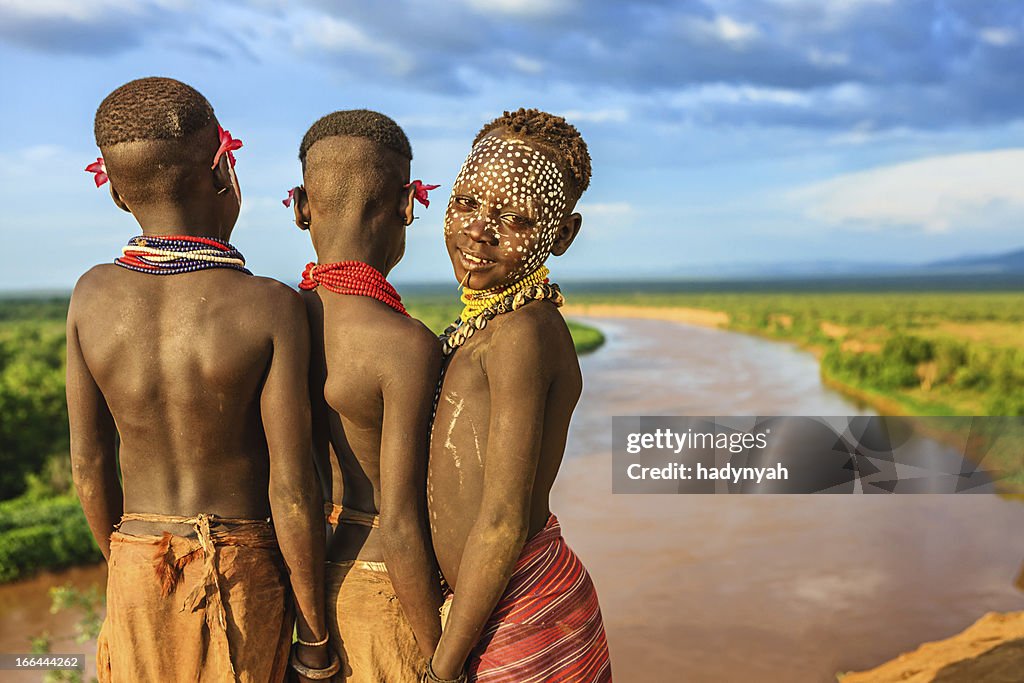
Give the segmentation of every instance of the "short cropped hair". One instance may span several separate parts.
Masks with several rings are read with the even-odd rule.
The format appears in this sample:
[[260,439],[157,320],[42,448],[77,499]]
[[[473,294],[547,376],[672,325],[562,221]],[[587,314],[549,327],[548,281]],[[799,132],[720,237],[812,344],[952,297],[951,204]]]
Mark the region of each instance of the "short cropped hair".
[[412,161],[412,149],[406,134],[396,122],[386,115],[371,110],[359,109],[337,111],[322,117],[311,126],[302,140],[299,151],[299,159],[305,166],[306,156],[310,148],[317,142],[327,137],[344,136],[364,138],[395,152],[407,160]]
[[371,110],[347,110],[334,112],[317,120],[306,133],[299,148],[299,158],[302,163],[304,183],[310,202],[322,212],[342,212],[369,205],[388,211],[392,206],[391,197],[397,199],[408,182],[412,151],[407,135],[396,122],[386,115]]
[[487,135],[497,129],[503,129],[516,137],[536,142],[545,149],[554,153],[568,175],[569,191],[575,203],[588,187],[591,179],[591,159],[586,144],[578,130],[562,117],[535,109],[521,108],[514,112],[505,111],[503,115],[486,124],[477,135],[473,142],[474,145]]
[[170,78],[151,77],[134,80],[121,86],[108,95],[98,107],[95,117],[94,132],[97,144],[100,148],[120,143],[155,140],[170,140],[185,137],[207,126],[214,118],[213,108],[203,95],[185,83]]

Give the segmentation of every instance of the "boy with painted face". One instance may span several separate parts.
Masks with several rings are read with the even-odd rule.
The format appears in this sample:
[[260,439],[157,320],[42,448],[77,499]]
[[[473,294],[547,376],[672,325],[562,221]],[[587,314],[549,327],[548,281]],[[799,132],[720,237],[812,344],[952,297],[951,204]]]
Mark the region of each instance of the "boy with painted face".
[[[106,616],[97,649],[100,681],[281,681],[287,672],[296,608],[298,639],[311,644],[324,638],[322,505],[311,455],[308,386],[308,330],[301,299],[286,285],[250,274],[240,253],[227,242],[239,213],[240,194],[232,166],[240,143],[221,129],[208,101],[193,88],[169,78],[144,78],[119,87],[98,106],[94,134],[104,157],[89,165],[98,186],[109,180],[113,203],[132,214],[143,230],[112,264],[95,266],[80,278],[73,293],[67,321],[67,389],[74,482],[92,532],[108,562]],[[298,645],[292,653],[295,666],[331,671],[327,645]]]
[[437,339],[423,324],[409,316],[386,276],[403,257],[407,227],[413,220],[413,200],[428,201],[419,181],[409,182],[412,151],[404,131],[389,117],[365,109],[331,113],[311,125],[300,146],[304,186],[292,189],[296,225],[309,231],[319,262],[307,264],[302,283],[313,340],[311,379],[315,442],[330,522],[337,526],[328,547],[326,582],[328,624],[334,647],[346,664],[336,680],[352,683],[413,683],[418,681],[440,636],[441,585],[429,538],[425,497],[428,424],[442,358]]
[[610,663],[596,592],[586,570],[562,539],[558,522],[549,509],[549,494],[563,455],[570,419],[583,384],[571,337],[557,307],[563,301],[559,289],[547,281],[546,257],[565,253],[583,222],[573,208],[591,178],[589,153],[577,130],[562,118],[534,110],[520,110],[496,119],[482,129],[454,185],[445,220],[445,239],[457,279],[463,284],[464,314],[444,334],[444,350],[449,359],[439,393],[430,446],[428,500],[434,549],[453,596],[445,603],[444,630],[425,679],[499,682],[611,681]]

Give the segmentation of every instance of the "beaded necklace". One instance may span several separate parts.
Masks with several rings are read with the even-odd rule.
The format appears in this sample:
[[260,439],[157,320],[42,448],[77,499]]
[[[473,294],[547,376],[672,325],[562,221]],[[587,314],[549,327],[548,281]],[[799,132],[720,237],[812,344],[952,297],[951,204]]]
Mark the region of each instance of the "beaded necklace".
[[228,242],[210,237],[186,236],[149,236],[141,235],[132,238],[122,250],[122,256],[114,260],[115,265],[139,272],[156,275],[170,275],[214,268],[230,268],[252,275],[245,267],[245,260],[241,253]]
[[302,290],[311,290],[320,285],[337,294],[365,296],[378,300],[405,316],[409,316],[397,291],[380,272],[368,264],[357,261],[344,261],[318,265],[312,262],[308,264],[303,272],[303,279],[299,286]]
[[459,300],[465,305],[460,317],[463,320],[468,320],[479,315],[484,310],[493,306],[509,295],[547,281],[550,272],[548,268],[542,265],[538,269],[516,282],[505,287],[482,290],[475,290],[464,287]]
[[528,302],[536,300],[548,300],[558,307],[563,306],[564,298],[557,284],[548,282],[547,277],[549,270],[542,266],[531,274],[513,284],[501,289],[477,290],[464,289],[461,299],[465,306],[461,315],[439,337],[444,355],[448,356],[467,341],[477,330],[484,329],[489,321],[499,315],[519,309]]

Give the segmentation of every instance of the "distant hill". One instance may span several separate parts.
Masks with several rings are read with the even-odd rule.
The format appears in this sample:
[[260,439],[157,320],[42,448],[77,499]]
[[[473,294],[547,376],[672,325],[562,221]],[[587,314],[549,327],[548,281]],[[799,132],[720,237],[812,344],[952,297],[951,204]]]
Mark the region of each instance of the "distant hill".
[[922,263],[902,262],[869,262],[850,260],[828,260],[756,263],[722,263],[718,264],[680,267],[674,272],[652,274],[655,278],[664,279],[672,278],[725,280],[738,279],[793,279],[810,278],[819,279],[840,278],[904,277],[925,278],[950,275],[977,275],[1024,276],[1024,248],[1008,252],[986,255],[967,255],[954,258]]
[[1009,252],[991,255],[962,257],[925,264],[922,268],[930,270],[941,270],[947,272],[1008,273],[1024,273],[1024,248]]

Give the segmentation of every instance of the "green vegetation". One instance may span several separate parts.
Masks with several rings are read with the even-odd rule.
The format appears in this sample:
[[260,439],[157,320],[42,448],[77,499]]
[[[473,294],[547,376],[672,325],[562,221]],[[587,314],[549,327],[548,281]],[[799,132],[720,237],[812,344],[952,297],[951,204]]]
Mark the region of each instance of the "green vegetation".
[[[424,322],[430,329],[439,334],[458,317],[461,312],[461,307],[456,295],[438,295],[429,296],[423,295],[404,298],[410,314]],[[578,353],[583,354],[595,350],[604,343],[604,335],[597,329],[575,321],[568,321],[568,326]]]
[[[34,320],[14,315],[0,306],[0,499],[8,498],[25,491],[27,474],[39,471],[52,454],[67,452],[68,442],[67,413],[64,394],[64,373],[65,341],[63,312],[44,307],[43,312],[49,315],[61,315],[60,319],[45,318]],[[25,306],[17,305],[18,314],[30,312]]]
[[604,335],[597,329],[581,323],[568,319],[567,324],[573,339],[576,350],[580,354],[591,352],[600,347],[605,341]]
[[11,581],[31,574],[41,568],[55,569],[74,565],[100,561],[102,557],[93,539],[78,500],[74,493],[50,497],[23,496],[0,503],[0,582]]

